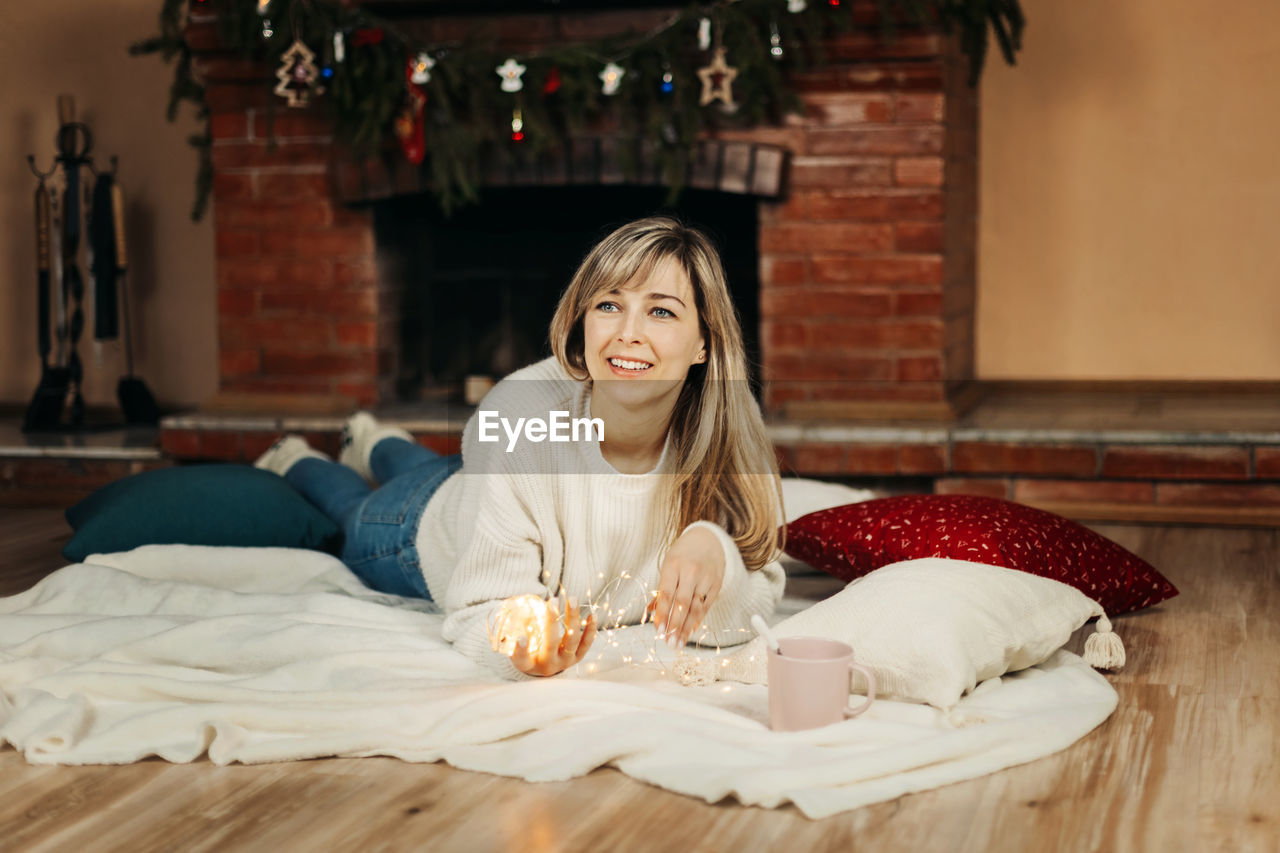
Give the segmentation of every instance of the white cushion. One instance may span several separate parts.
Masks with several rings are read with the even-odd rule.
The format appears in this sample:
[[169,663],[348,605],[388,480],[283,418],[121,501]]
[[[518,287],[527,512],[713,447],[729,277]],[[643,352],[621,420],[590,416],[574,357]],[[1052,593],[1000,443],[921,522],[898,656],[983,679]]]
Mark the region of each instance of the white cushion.
[[864,501],[885,496],[884,492],[868,489],[860,489],[841,484],[803,478],[785,477],[781,479],[784,504],[785,520],[789,523],[805,515],[825,509]]
[[[1104,615],[1101,607],[1074,588],[1057,581],[1006,568],[944,558],[923,558],[888,565],[850,583],[844,590],[773,626],[775,636],[817,636],[844,641],[853,647],[855,660],[876,672],[878,695],[948,709],[982,681],[1041,663],[1067,642],[1073,632],[1091,617]],[[730,656],[721,678],[754,683],[766,683],[765,641],[758,637]]]

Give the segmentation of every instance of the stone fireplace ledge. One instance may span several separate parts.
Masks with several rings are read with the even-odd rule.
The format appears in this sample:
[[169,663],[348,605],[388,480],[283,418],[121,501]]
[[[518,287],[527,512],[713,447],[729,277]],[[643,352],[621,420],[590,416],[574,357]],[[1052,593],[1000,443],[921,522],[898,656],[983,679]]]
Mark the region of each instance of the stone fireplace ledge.
[[[936,423],[770,420],[768,426],[784,474],[872,485],[893,491],[976,494],[1013,500],[1080,520],[1280,526],[1280,407],[1276,393],[1209,394],[1204,391],[1160,394],[1107,392],[992,393],[954,423]],[[336,455],[343,417],[256,414],[194,413],[164,419],[160,444],[168,459],[252,461],[283,433],[300,432],[317,448]],[[409,430],[422,444],[442,453],[457,452],[470,406],[381,408],[380,416]]]
[[[977,494],[1010,499],[1084,521],[1139,521],[1280,527],[1280,388],[1228,393],[1194,389],[1163,393],[1103,391],[1014,392],[1007,389],[990,392],[964,417],[950,423],[770,420],[769,427],[783,473],[873,486],[891,491]],[[151,468],[201,461],[251,462],[284,433],[301,433],[317,448],[336,455],[343,416],[334,414],[263,412],[198,412],[168,416],[146,442],[124,430],[79,438],[24,436],[15,416],[9,430],[0,434],[0,506],[67,506],[108,482]],[[377,411],[386,421],[406,427],[423,444],[442,453],[456,452],[471,406],[383,406]]]

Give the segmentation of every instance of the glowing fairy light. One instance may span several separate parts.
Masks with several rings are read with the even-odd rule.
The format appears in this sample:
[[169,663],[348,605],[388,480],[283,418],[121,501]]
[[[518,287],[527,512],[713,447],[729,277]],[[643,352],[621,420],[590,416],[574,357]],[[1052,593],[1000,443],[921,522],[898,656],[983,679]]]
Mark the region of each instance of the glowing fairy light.
[[528,655],[537,658],[549,648],[550,638],[547,628],[561,618],[558,608],[550,602],[532,594],[527,594],[506,599],[492,611],[485,627],[492,650],[509,656],[515,652],[519,638],[528,637]]

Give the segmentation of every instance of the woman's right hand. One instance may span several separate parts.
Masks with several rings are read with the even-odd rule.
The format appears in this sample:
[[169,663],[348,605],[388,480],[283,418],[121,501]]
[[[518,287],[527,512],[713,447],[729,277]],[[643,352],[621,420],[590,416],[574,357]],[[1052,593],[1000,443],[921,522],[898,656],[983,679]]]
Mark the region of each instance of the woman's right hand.
[[582,660],[591,646],[596,634],[596,624],[593,613],[583,618],[575,600],[569,600],[563,622],[555,610],[548,608],[541,617],[544,621],[538,634],[549,639],[545,648],[530,648],[528,636],[520,638],[509,656],[513,665],[524,674],[535,676],[551,676],[559,673]]

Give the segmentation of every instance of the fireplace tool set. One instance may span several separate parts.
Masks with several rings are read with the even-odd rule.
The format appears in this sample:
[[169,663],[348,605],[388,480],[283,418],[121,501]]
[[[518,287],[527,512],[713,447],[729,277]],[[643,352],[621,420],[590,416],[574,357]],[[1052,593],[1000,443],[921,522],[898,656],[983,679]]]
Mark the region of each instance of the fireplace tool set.
[[[92,135],[86,124],[75,121],[74,100],[67,94],[58,97],[59,127],[56,138],[57,155],[51,169],[44,173],[36,167],[34,155],[27,159],[39,182],[35,194],[37,281],[38,346],[41,362],[41,377],[23,419],[23,432],[84,428],[85,406],[82,391],[83,367],[77,347],[84,330],[85,281],[80,267],[82,227],[87,239],[87,253],[93,278],[94,339],[100,341],[118,339],[123,324],[126,373],[118,382],[117,396],[126,424],[155,424],[159,418],[158,405],[145,383],[133,375],[131,334],[126,282],[127,260],[123,215],[123,196],[115,177],[117,158],[112,156],[110,171],[98,172],[91,157]],[[91,185],[81,183],[83,169],[93,177]]]

